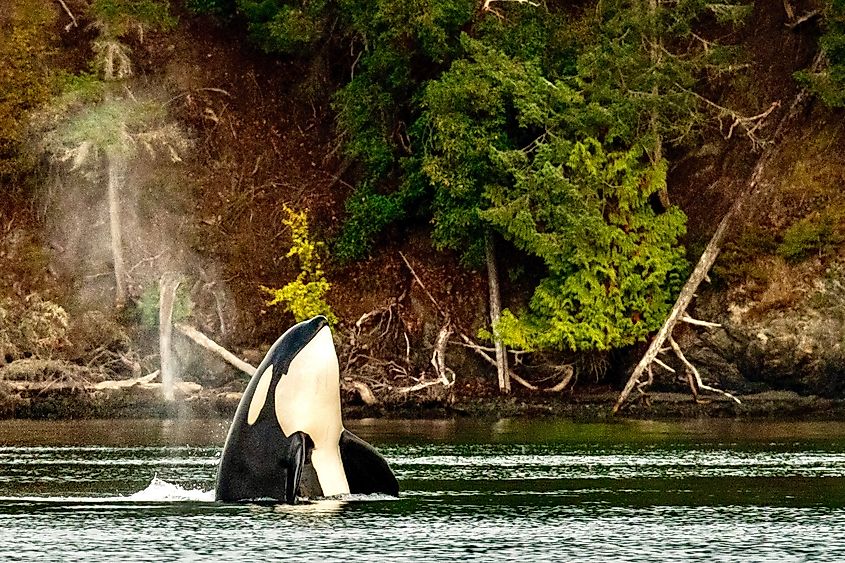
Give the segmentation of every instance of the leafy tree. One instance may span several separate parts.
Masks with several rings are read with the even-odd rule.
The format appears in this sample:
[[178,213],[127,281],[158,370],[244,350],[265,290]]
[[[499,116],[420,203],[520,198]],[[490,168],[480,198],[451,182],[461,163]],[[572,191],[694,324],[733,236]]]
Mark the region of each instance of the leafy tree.
[[524,349],[604,349],[630,344],[656,328],[668,311],[686,262],[677,240],[684,230],[684,215],[677,209],[656,213],[648,198],[665,185],[665,161],[652,166],[641,143],[624,149],[612,149],[615,138],[601,132],[610,130],[614,116],[604,107],[588,103],[575,88],[576,80],[548,81],[537,64],[515,60],[476,41],[465,39],[470,58],[454,62],[451,69],[429,85],[424,96],[430,148],[422,166],[434,186],[434,240],[441,246],[468,250],[466,256],[480,255],[486,230],[495,229],[521,250],[545,261],[548,275],[538,284],[528,312],[518,317],[506,309],[497,330],[507,344]]
[[[126,302],[126,276],[123,252],[120,201],[128,167],[141,148],[151,156],[156,156],[159,149],[164,149],[173,161],[180,161],[179,151],[187,147],[187,139],[179,127],[167,120],[163,105],[155,101],[138,101],[124,82],[133,76],[128,47],[120,41],[120,36],[134,29],[141,33],[145,25],[163,27],[172,23],[166,4],[155,0],[132,2],[128,0],[95,0],[91,8],[100,32],[93,45],[95,56],[93,63],[96,74],[70,78],[66,93],[56,100],[43,117],[47,123],[42,148],[60,162],[70,163],[70,171],[83,173],[91,182],[97,182],[101,171],[105,169],[113,265],[115,276],[115,304],[120,309]],[[114,87],[118,82],[125,88],[119,95]]]
[[64,115],[44,139],[43,148],[57,160],[69,164],[70,172],[82,172],[90,182],[99,182],[101,170],[105,170],[112,254],[116,285],[115,300],[118,309],[126,303],[125,285],[126,277],[122,243],[122,226],[120,208],[121,192],[124,187],[128,167],[140,150],[154,157],[163,149],[173,161],[181,160],[179,153],[187,147],[187,139],[179,127],[166,119],[162,104],[155,101],[139,101],[130,97],[120,98],[108,97],[92,105],[88,104],[79,106],[71,113]]

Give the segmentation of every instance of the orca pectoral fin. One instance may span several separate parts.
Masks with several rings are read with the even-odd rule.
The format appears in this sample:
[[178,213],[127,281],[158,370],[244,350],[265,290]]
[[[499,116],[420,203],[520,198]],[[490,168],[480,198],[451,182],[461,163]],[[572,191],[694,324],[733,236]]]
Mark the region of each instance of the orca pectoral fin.
[[289,447],[286,471],[285,502],[289,504],[296,504],[296,498],[307,455],[307,444],[310,439],[302,432],[296,432],[289,437],[290,444]]
[[399,495],[399,484],[385,459],[369,444],[345,429],[341,435],[339,443],[342,462],[351,494],[364,494],[381,493],[395,496]]

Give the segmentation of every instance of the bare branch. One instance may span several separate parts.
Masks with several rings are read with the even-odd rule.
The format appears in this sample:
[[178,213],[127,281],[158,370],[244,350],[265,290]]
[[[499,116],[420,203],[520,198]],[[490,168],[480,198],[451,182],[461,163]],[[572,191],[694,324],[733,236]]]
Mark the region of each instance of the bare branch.
[[538,7],[541,5],[537,2],[530,0],[485,0],[482,6],[482,12],[489,12],[491,13],[500,19],[504,19],[504,16],[501,11],[494,8],[491,5],[496,2],[512,2],[520,4],[525,4],[534,7]]
[[663,368],[672,373],[676,373],[676,370],[669,366],[658,358],[656,356],[653,360],[653,362]]
[[402,259],[408,268],[415,280],[420,286],[434,305],[438,311],[444,318],[448,318],[448,316],[426,287],[422,282],[409,262],[403,253],[400,250],[399,254]]
[[573,368],[570,364],[563,367],[564,375],[562,379],[559,383],[552,387],[546,389],[543,391],[550,392],[558,392],[562,391],[569,385],[573,378],[575,373]]
[[[720,123],[720,129],[725,139],[730,139],[737,127],[743,130],[750,141],[755,148],[759,148],[769,143],[770,141],[760,139],[757,135],[760,129],[764,126],[766,118],[776,109],[780,107],[780,100],[774,101],[767,110],[753,116],[745,116],[728,107],[719,104],[691,90],[682,87],[678,85],[679,88],[703,102],[704,104],[717,112]],[[732,120],[725,133],[721,120],[724,116]]]
[[689,324],[711,328],[721,328],[722,326],[721,324],[697,319],[693,318],[688,315],[683,315],[680,320]]
[[78,27],[78,23],[74,15],[68,7],[64,0],[57,0],[63,9],[71,19],[71,22],[64,27],[66,33],[73,27]]

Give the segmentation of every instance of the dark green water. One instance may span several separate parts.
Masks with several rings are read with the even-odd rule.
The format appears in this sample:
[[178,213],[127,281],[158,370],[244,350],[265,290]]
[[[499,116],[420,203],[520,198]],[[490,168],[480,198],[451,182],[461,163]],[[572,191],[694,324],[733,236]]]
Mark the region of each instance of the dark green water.
[[683,424],[630,422],[607,425],[540,421],[368,421],[348,422],[347,427],[378,446],[391,463],[402,485],[402,498],[367,497],[320,501],[294,506],[221,505],[213,502],[211,491],[227,421],[164,421],[0,422],[0,561],[231,560],[287,559],[302,561],[506,560],[651,561],[845,561],[845,424],[827,423],[754,424],[717,421]]

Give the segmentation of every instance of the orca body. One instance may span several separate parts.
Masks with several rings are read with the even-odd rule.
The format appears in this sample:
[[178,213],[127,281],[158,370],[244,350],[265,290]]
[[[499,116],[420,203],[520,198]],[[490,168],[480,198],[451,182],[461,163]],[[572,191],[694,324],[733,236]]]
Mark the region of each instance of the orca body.
[[215,500],[229,502],[255,500],[266,500],[294,504],[297,496],[310,498],[354,493],[361,494],[381,493],[398,496],[398,483],[385,459],[370,445],[343,428],[340,409],[339,366],[326,317],[318,316],[291,327],[273,344],[246,388],[229,431],[218,470]]

